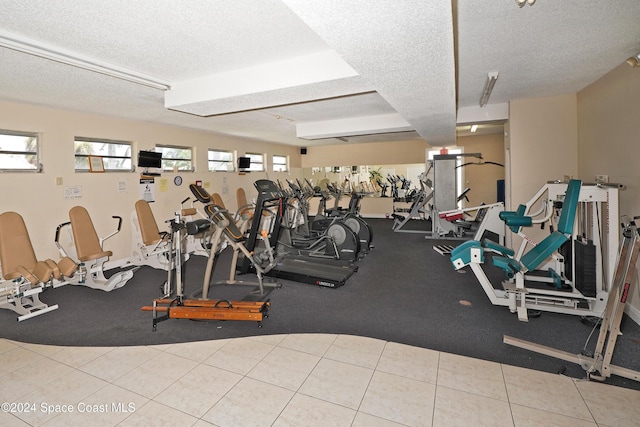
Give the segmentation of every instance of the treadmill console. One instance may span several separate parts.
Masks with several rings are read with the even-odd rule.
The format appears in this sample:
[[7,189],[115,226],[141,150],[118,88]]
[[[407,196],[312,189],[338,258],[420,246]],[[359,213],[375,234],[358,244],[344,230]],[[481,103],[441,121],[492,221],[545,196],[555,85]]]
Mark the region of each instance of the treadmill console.
[[279,199],[284,197],[282,191],[274,182],[270,180],[263,179],[261,180],[257,180],[254,184],[258,192],[261,199],[266,201],[271,200]]

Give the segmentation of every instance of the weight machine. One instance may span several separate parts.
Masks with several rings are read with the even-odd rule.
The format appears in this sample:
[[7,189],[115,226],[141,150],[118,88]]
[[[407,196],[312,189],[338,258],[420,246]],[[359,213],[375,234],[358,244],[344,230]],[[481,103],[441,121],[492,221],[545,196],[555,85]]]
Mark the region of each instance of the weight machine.
[[58,262],[48,259],[41,261],[36,258],[23,218],[17,212],[6,212],[0,215],[0,263],[1,267],[0,292],[0,308],[9,309],[19,314],[17,320],[22,321],[57,309],[58,305],[48,305],[39,300],[39,294],[46,290],[67,284],[69,279],[75,275],[78,266],[68,257],[61,258]]
[[[118,216],[113,216],[118,222],[116,231],[104,237],[99,237],[87,210],[81,206],[76,206],[69,210],[70,221],[59,225],[56,230],[55,242],[61,257],[74,259],[78,266],[78,273],[67,283],[77,285],[82,285],[105,291],[111,291],[125,285],[133,276],[134,272],[138,267],[116,272],[108,278],[103,273],[107,270],[121,266],[122,262],[109,262],[112,252],[103,248],[103,242],[120,232],[122,222],[122,218]],[[60,232],[66,228],[70,230],[69,234],[72,245],[68,245],[66,250],[60,240]]]
[[[461,211],[459,205],[470,189],[465,189],[462,194],[458,194],[457,187],[457,168],[471,164],[490,164],[503,166],[494,162],[472,162],[458,165],[460,159],[467,157],[483,160],[481,153],[462,153],[458,154],[443,154],[435,155],[429,163],[429,168],[420,178],[420,188],[412,197],[408,215],[404,216],[394,213],[393,231],[397,232],[420,233],[425,234],[426,239],[451,240],[463,240],[468,239],[475,235],[480,221],[461,221],[462,217],[454,217],[448,214],[454,211]],[[416,219],[430,220],[430,229],[426,230],[404,229],[410,220]],[[467,209],[461,212],[479,211],[482,207]],[[403,198],[398,201],[408,201]]]
[[[601,316],[607,303],[609,286],[612,282],[619,235],[618,228],[614,225],[618,216],[618,191],[621,186],[616,184],[583,184],[579,179],[566,182],[548,182],[526,203],[513,212],[503,212],[499,215],[510,231],[521,238],[520,246],[515,250],[488,240],[471,240],[463,243],[451,251],[451,262],[457,271],[468,265],[476,276],[492,304],[506,306],[513,312],[517,312],[519,320],[528,321],[528,310],[547,311],[586,316]],[[501,289],[494,287],[487,274],[489,266],[498,267],[506,276]],[[545,226],[549,227],[548,235],[540,240],[531,233],[534,225]],[[491,261],[487,267],[483,267],[486,258]]]

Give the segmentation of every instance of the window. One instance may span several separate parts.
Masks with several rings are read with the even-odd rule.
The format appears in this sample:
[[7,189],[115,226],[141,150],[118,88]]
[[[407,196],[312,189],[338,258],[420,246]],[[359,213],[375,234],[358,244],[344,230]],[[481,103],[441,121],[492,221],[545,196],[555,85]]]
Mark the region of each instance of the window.
[[249,169],[247,170],[252,171],[265,171],[265,167],[264,160],[265,155],[263,154],[251,153],[246,153],[246,157],[249,157],[251,160],[251,164]]
[[38,152],[38,135],[35,133],[26,133],[0,130],[0,170],[9,171],[27,171],[40,172],[40,166]]
[[165,171],[187,171],[191,172],[194,171],[192,156],[192,148],[179,146],[157,145],[155,151],[162,152],[162,169]]
[[233,152],[221,150],[209,149],[208,152],[208,171],[226,171],[231,172],[235,171],[234,158],[235,157]]
[[277,155],[273,155],[272,159],[272,163],[273,171],[276,172],[288,172],[288,156]]
[[90,171],[89,162],[89,155],[102,157],[105,171],[133,171],[131,155],[131,143],[127,142],[101,139],[94,139],[79,137],[75,137],[75,171]]

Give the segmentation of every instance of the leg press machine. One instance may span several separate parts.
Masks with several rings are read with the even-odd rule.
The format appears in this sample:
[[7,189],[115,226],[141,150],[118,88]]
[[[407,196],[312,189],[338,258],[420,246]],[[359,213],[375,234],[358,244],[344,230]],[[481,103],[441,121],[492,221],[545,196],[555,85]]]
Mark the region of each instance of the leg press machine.
[[[619,240],[618,221],[618,190],[622,186],[615,184],[583,184],[579,179],[567,182],[549,182],[540,189],[531,200],[514,211],[501,212],[500,217],[512,233],[522,239],[519,248],[515,250],[488,240],[471,240],[463,243],[452,250],[450,259],[456,271],[469,266],[476,276],[493,305],[507,306],[513,312],[517,312],[519,320],[528,321],[528,310],[547,311],[586,316],[600,316],[606,307],[609,288],[612,283]],[[492,265],[502,270],[507,278],[502,281],[502,290],[493,286],[483,265],[488,258]],[[548,223],[550,233],[540,241],[525,232],[537,224],[543,227]]]
[[40,301],[39,294],[47,289],[61,286],[68,283],[68,278],[73,277],[77,270],[77,264],[67,257],[61,258],[57,263],[50,259],[43,261],[37,261],[23,218],[15,212],[6,212],[0,215],[0,262],[2,274],[2,280],[0,280],[0,308],[10,309],[19,315],[17,320],[21,321],[57,309],[57,305],[50,306]]
[[[119,232],[122,224],[122,217],[113,216],[118,222],[117,230],[102,238],[98,236],[90,216],[85,208],[81,206],[75,206],[69,212],[70,221],[59,225],[56,230],[55,242],[61,256],[76,259],[79,266],[78,276],[68,284],[82,285],[105,291],[111,291],[123,286],[133,277],[134,269],[116,272],[108,278],[104,275],[105,270],[120,267],[120,263],[115,262],[111,264],[107,262],[113,253],[103,249],[103,242]],[[65,250],[60,239],[61,230],[70,228],[69,234],[73,245],[69,244]]]

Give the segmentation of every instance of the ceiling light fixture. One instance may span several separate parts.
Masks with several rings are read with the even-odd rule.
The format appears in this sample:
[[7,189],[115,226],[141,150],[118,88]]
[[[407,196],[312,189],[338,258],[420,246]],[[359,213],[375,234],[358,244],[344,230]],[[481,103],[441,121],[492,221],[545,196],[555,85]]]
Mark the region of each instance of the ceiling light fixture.
[[475,133],[477,131],[478,127],[478,125],[477,124],[473,124],[470,129],[471,134],[472,133]]
[[535,5],[536,0],[516,0],[517,5],[521,8],[522,8],[527,4],[529,4],[531,7],[534,3]]
[[480,107],[484,107],[487,103],[498,77],[498,72],[489,72],[487,78],[479,103]]
[[640,67],[640,52],[635,55],[631,57],[626,60],[626,63],[633,67]]
[[169,82],[122,67],[101,61],[70,51],[21,36],[9,33],[10,32],[0,31],[0,46],[20,52],[36,56],[91,71],[112,77],[143,85],[157,89],[164,90],[170,89]]

